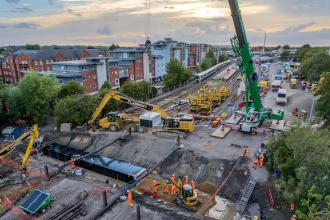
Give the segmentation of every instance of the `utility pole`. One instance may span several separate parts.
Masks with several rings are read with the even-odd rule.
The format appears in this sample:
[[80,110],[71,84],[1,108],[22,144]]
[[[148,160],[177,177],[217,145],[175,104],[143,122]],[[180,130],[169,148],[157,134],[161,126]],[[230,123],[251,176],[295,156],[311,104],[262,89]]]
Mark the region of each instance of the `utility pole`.
[[264,38],[263,50],[263,54],[265,54],[265,49],[266,41],[266,37],[267,35],[265,31]]

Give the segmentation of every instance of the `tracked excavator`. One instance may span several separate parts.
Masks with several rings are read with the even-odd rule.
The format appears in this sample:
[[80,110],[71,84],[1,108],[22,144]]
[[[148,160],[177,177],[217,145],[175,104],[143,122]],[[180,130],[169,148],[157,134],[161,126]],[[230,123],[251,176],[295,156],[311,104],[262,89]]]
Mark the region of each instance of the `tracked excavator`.
[[21,142],[30,137],[30,139],[23,158],[22,161],[21,167],[19,167],[23,172],[26,168],[33,146],[38,143],[39,134],[39,130],[37,125],[34,125],[31,130],[28,131],[24,133],[19,137],[13,141],[13,142],[6,146],[1,149],[0,150],[0,160],[12,153]]
[[248,133],[256,134],[256,128],[266,119],[283,120],[284,114],[284,110],[279,109],[274,113],[271,108],[264,106],[261,100],[258,85],[258,76],[254,69],[254,66],[249,44],[246,35],[244,25],[237,0],[228,0],[229,2],[231,12],[233,21],[235,27],[236,35],[231,40],[232,48],[239,63],[240,69],[244,77],[246,87],[245,98],[246,107],[245,111],[244,120],[240,125],[240,131]]
[[[185,114],[178,114],[175,116],[169,116],[168,113],[158,106],[144,102],[136,100],[117,91],[112,90],[106,94],[88,122],[87,125],[91,126],[91,125],[95,124],[96,120],[108,102],[112,99],[146,111],[154,112],[159,113],[162,119],[163,123],[163,130],[173,130],[187,132],[193,132],[195,125],[193,116]],[[132,130],[130,131],[138,131],[142,132],[145,128],[138,126],[139,122],[139,116],[135,115],[116,112],[111,112],[107,114],[107,116],[102,118],[98,121],[98,125],[103,128],[107,128],[111,131],[116,131],[120,130],[123,126],[129,126]]]

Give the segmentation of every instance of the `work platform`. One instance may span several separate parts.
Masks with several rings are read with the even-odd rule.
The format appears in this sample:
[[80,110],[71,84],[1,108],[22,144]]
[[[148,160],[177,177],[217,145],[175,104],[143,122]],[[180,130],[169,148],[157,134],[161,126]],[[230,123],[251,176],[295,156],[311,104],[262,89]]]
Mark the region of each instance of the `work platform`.
[[236,125],[242,120],[243,116],[242,114],[235,113],[233,114],[225,121],[227,125],[228,124],[234,124]]
[[210,134],[210,136],[220,138],[224,138],[231,130],[231,128],[224,125],[221,125],[220,127],[216,129],[213,133]]
[[229,66],[229,67],[224,69],[223,71],[216,75],[213,79],[217,80],[221,79],[219,80],[227,80],[231,78],[237,71],[239,71],[238,67],[237,66],[233,64],[234,65]]

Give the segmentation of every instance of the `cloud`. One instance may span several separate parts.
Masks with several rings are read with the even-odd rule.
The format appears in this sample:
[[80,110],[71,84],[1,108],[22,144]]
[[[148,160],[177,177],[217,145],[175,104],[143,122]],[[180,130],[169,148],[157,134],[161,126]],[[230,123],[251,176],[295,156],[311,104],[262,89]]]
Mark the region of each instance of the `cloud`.
[[16,24],[15,23],[14,27],[20,29],[35,29],[41,25],[39,25],[34,23],[22,22],[21,22]]
[[21,6],[23,7],[18,7],[14,10],[12,10],[12,12],[25,13],[34,11],[29,7],[27,6]]
[[68,14],[76,16],[80,16],[78,17],[83,16],[79,13],[78,13],[71,9],[67,9]]
[[112,34],[112,30],[108,27],[103,27],[98,29],[97,28],[97,33],[101,34],[102,35],[111,35]]
[[12,3],[16,4],[20,2],[20,0],[6,0],[6,2],[11,3]]
[[303,31],[303,30],[316,24],[315,22],[309,22],[309,23],[294,25],[287,28],[282,31],[279,32],[288,33],[288,32],[291,33],[297,33]]
[[0,25],[0,29],[4,29],[9,27],[8,26],[2,25]]

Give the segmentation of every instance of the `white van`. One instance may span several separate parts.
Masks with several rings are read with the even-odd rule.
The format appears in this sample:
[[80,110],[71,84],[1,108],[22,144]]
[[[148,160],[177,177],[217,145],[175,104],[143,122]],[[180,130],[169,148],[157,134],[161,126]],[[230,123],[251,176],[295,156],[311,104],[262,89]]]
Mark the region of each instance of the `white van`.
[[286,89],[279,89],[277,93],[276,102],[276,104],[281,105],[286,105],[287,103],[287,93]]

